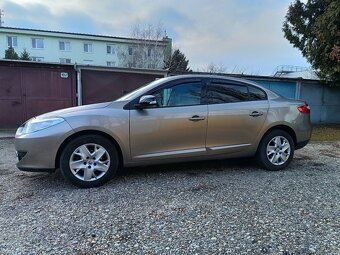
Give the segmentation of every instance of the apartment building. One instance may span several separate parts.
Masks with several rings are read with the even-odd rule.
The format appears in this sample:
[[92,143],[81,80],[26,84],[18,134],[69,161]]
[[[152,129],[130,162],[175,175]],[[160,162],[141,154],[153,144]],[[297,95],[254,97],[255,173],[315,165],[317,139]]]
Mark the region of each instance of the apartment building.
[[52,31],[6,27],[0,27],[0,59],[5,58],[5,52],[10,46],[19,54],[25,50],[30,54],[31,61],[68,64],[78,64],[96,66],[123,67],[134,68],[157,69],[163,69],[164,61],[171,55],[172,42],[171,38],[165,37],[160,40],[148,40],[98,35]]

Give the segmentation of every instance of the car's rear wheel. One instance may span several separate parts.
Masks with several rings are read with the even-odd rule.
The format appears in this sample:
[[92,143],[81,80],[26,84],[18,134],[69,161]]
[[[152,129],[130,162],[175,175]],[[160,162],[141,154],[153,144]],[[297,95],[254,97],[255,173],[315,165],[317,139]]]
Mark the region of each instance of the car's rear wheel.
[[60,168],[63,176],[76,186],[83,188],[97,187],[110,180],[116,174],[119,164],[119,159],[117,151],[114,145],[107,139],[98,135],[83,135],[72,140],[67,144],[62,153],[60,159]]
[[272,170],[274,171],[283,169],[289,165],[294,155],[294,143],[292,137],[286,132],[282,130],[273,130],[266,134],[262,140],[257,150],[256,159],[260,166],[268,170]]

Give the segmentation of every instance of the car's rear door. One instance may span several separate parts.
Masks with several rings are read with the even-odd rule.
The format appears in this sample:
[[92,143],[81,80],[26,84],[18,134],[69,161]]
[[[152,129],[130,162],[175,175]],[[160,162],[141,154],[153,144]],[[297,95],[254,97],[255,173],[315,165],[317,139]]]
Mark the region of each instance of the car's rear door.
[[144,161],[201,156],[206,154],[206,147],[205,147],[207,123],[207,105],[204,101],[205,91],[205,82],[201,79],[193,78],[195,79],[183,79],[172,82],[150,93],[155,96],[157,101],[157,107],[141,109],[132,108],[130,111],[130,144],[132,161]]
[[221,154],[238,152],[248,148],[253,144],[266,119],[269,104],[264,91],[257,87],[243,83],[221,79],[212,79],[207,87],[208,103],[208,124],[206,145],[207,149],[210,154]]

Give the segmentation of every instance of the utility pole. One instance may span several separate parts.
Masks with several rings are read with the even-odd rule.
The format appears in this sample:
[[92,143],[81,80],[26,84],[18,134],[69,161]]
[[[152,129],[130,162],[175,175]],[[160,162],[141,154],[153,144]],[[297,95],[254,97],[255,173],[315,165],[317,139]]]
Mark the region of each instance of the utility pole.
[[2,27],[2,24],[5,22],[2,20],[2,16],[4,16],[4,10],[0,9],[0,27]]

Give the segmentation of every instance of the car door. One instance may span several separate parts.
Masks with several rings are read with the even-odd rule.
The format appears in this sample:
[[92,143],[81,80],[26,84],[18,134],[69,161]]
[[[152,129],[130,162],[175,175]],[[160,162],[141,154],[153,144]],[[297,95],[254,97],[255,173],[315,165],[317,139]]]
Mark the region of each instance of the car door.
[[147,93],[155,96],[157,103],[155,107],[140,109],[130,109],[130,144],[132,161],[137,161],[169,159],[174,159],[184,157],[188,157],[201,156],[206,154],[205,142],[206,138],[207,120],[207,105],[205,101],[205,86],[202,79],[185,79],[167,84],[161,88],[155,90]]
[[208,120],[207,139],[206,143],[207,149],[210,154],[220,154],[238,152],[246,149],[253,144],[257,136],[263,125],[266,118],[269,105],[266,94],[264,91],[257,87],[232,81],[214,79],[209,83],[207,92],[209,104],[208,105]]

